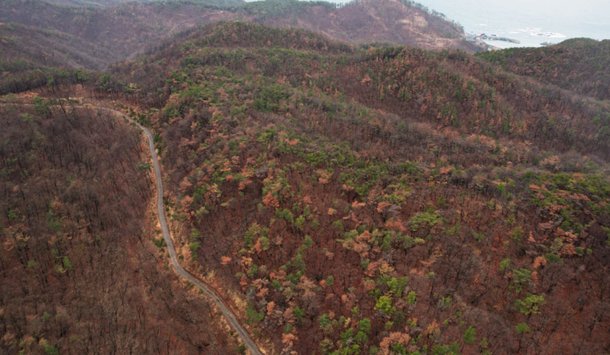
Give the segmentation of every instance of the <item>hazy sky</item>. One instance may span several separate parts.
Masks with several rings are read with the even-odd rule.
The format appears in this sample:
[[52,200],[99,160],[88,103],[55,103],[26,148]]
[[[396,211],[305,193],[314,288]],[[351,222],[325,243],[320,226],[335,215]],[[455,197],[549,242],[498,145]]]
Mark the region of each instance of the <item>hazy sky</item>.
[[[483,13],[487,9],[492,8],[507,12],[509,14],[532,13],[538,15],[560,16],[565,18],[576,17],[596,17],[610,19],[610,1],[606,0],[581,0],[579,1],[569,0],[485,0],[418,0],[417,2],[440,11],[441,8],[457,8],[462,7],[468,9],[477,9]],[[329,0],[330,2],[341,3],[349,2],[349,0]]]

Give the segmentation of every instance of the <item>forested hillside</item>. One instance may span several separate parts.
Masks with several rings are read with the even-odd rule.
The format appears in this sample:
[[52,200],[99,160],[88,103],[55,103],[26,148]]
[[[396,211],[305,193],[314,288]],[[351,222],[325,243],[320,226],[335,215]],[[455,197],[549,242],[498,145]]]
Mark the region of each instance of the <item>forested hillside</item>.
[[31,65],[50,67],[79,68],[102,69],[109,62],[113,61],[113,54],[103,48],[98,48],[88,42],[77,37],[53,30],[47,30],[16,24],[6,24],[0,24],[0,49],[2,53],[1,61],[5,64],[19,62]]
[[0,113],[3,128],[0,132],[0,321],[0,353],[11,353],[159,353],[171,350],[182,353],[213,353],[237,351],[235,341],[224,332],[217,318],[196,294],[189,293],[161,263],[161,246],[155,247],[152,240],[159,237],[154,218],[149,209],[152,192],[146,156],[141,148],[141,139],[138,131],[104,111],[79,107],[67,102],[57,103],[41,97],[31,96],[17,98],[4,96],[0,101]]
[[[607,41],[572,40],[550,48],[509,50],[472,55],[479,48],[464,41],[461,27],[407,0],[362,0],[340,7],[326,3],[270,0],[262,2],[220,1],[139,2],[62,0],[46,1],[12,0],[0,3],[0,239],[0,353],[160,353],[199,354],[244,353],[248,350],[201,291],[174,275],[157,215],[166,212],[180,265],[215,291],[266,354],[564,354],[609,354],[610,278],[610,105],[607,94]],[[149,128],[161,163],[163,194],[158,212],[148,149],[140,132],[124,116]]]
[[610,40],[598,41],[587,39],[571,39],[557,45],[541,48],[514,49],[484,53],[480,57],[500,66],[509,71],[547,83],[556,85],[562,88],[602,100],[610,100],[610,49]]
[[[88,43],[90,46],[78,46],[83,56],[95,57],[102,63],[101,67],[105,67],[114,62],[133,57],[147,49],[156,47],[161,41],[189,28],[221,20],[231,20],[237,17],[233,14],[213,7],[186,2],[130,2],[113,6],[100,7],[80,6],[60,6],[43,1],[21,0],[13,0],[0,3],[0,22],[15,23],[44,30],[48,30],[78,38],[81,42]],[[100,64],[96,63],[91,69],[100,69]],[[110,57],[99,55],[101,53],[110,53]],[[58,44],[45,48],[49,50],[58,46]],[[70,63],[63,63],[64,68]]]
[[[90,69],[101,69],[114,62],[132,58],[183,31],[207,24],[235,20],[260,23],[278,27],[290,26],[311,30],[337,39],[360,43],[373,41],[416,46],[429,49],[459,48],[469,51],[478,51],[484,49],[478,45],[467,42],[462,28],[437,14],[425,10],[408,1],[388,0],[378,1],[360,0],[339,8],[334,4],[322,2],[302,2],[295,0],[270,0],[245,3],[241,1],[213,0],[189,1],[64,1],[11,0],[0,2],[0,21],[5,23],[4,28],[12,23],[26,26],[30,31],[29,38],[24,39],[38,52],[44,53],[42,60],[60,59],[60,53],[67,52],[66,60],[60,62],[60,66],[80,67],[85,66]],[[41,30],[49,35],[39,41]],[[73,38],[72,43],[66,43],[66,38]],[[75,48],[79,52],[79,58],[75,58]],[[22,48],[30,53],[29,45]]]
[[299,30],[277,30],[251,24],[224,24],[190,32],[137,62],[116,67],[111,75],[114,85],[97,88],[102,93],[154,108],[145,114],[159,138],[172,200],[171,219],[190,268],[212,277],[255,329],[258,337],[273,341],[273,352],[328,353],[394,352],[449,353],[463,352],[600,353],[608,350],[606,316],[607,268],[610,219],[607,134],[610,115],[607,105],[522,80],[462,52],[435,53],[405,48],[354,49]]

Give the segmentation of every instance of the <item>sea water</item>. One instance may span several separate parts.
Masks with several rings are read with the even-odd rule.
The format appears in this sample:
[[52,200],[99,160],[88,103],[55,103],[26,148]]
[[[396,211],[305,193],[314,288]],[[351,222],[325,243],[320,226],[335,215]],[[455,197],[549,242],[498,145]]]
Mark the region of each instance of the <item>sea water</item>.
[[418,2],[432,10],[442,13],[448,18],[461,24],[468,35],[475,36],[485,34],[487,38],[499,37],[513,40],[519,43],[487,39],[484,41],[493,46],[501,48],[516,47],[537,47],[542,45],[558,43],[569,38],[586,37],[600,40],[605,39],[610,39],[610,0],[488,0],[484,1],[468,0],[419,0]]

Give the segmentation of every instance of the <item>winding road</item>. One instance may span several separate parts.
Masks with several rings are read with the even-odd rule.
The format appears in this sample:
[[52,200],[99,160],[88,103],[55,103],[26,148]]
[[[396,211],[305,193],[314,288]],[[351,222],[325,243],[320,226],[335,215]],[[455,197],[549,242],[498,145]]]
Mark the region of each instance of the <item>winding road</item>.
[[[236,332],[247,349],[253,355],[263,355],[263,353],[252,339],[245,328],[241,325],[237,318],[214,289],[197,278],[180,265],[172,238],[170,232],[165,211],[165,205],[163,200],[164,192],[160,165],[158,155],[154,146],[154,139],[151,131],[126,115],[122,112],[106,107],[95,105],[89,103],[74,105],[73,101],[68,107],[91,109],[100,112],[105,111],[110,117],[122,117],[139,128],[146,136],[151,156],[155,178],[157,194],[157,212],[162,234],[170,256],[170,262],[174,270],[178,275],[192,284],[204,293],[208,298],[214,302],[235,332]],[[69,98],[81,104],[83,100],[80,98]],[[34,106],[31,104],[17,103],[21,106]]]
[[152,160],[152,164],[155,176],[157,195],[157,210],[159,222],[167,249],[169,251],[171,264],[175,272],[181,277],[185,279],[199,289],[216,304],[230,325],[237,333],[246,347],[252,355],[263,355],[246,330],[239,322],[236,316],[226,305],[216,291],[194,276],[180,265],[174,245],[170,233],[165,212],[165,207],[163,199],[164,191],[162,180],[161,171],[158,155],[154,146],[154,141],[152,132],[147,128],[120,112],[112,110],[114,114],[119,114],[130,122],[136,125],[146,136]]

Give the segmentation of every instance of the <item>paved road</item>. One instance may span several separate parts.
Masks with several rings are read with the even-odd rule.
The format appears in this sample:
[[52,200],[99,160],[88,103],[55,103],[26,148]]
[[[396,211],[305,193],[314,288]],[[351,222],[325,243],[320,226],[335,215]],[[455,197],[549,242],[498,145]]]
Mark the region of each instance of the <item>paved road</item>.
[[[89,104],[81,104],[75,105],[72,103],[68,107],[93,109],[99,111],[105,111],[111,116],[118,116],[124,118],[138,127],[146,136],[152,160],[152,164],[155,176],[157,195],[157,213],[163,236],[168,251],[170,255],[171,265],[177,274],[188,281],[199,289],[216,304],[230,325],[237,333],[246,347],[252,355],[264,355],[256,344],[251,338],[245,328],[240,324],[235,315],[227,306],[215,290],[191,274],[180,265],[169,229],[165,212],[165,207],[163,199],[164,191],[159,160],[154,144],[154,140],[152,132],[148,129],[119,111],[107,108]],[[34,106],[31,104],[27,104],[19,103],[20,106]],[[78,102],[82,101],[77,98],[74,99]]]
[[[134,124],[143,131],[147,139],[150,152],[152,159],[152,165],[155,176],[157,195],[157,209],[159,222],[161,227],[164,240],[170,255],[171,264],[177,274],[198,288],[216,304],[231,326],[237,333],[246,347],[252,355],[263,355],[256,344],[251,338],[245,328],[241,326],[235,315],[226,305],[219,295],[210,287],[195,277],[181,266],[178,260],[176,251],[170,233],[165,212],[165,207],[163,199],[164,192],[158,155],[154,146],[154,139],[151,131],[123,114],[119,114]],[[118,112],[113,111],[116,115]]]

